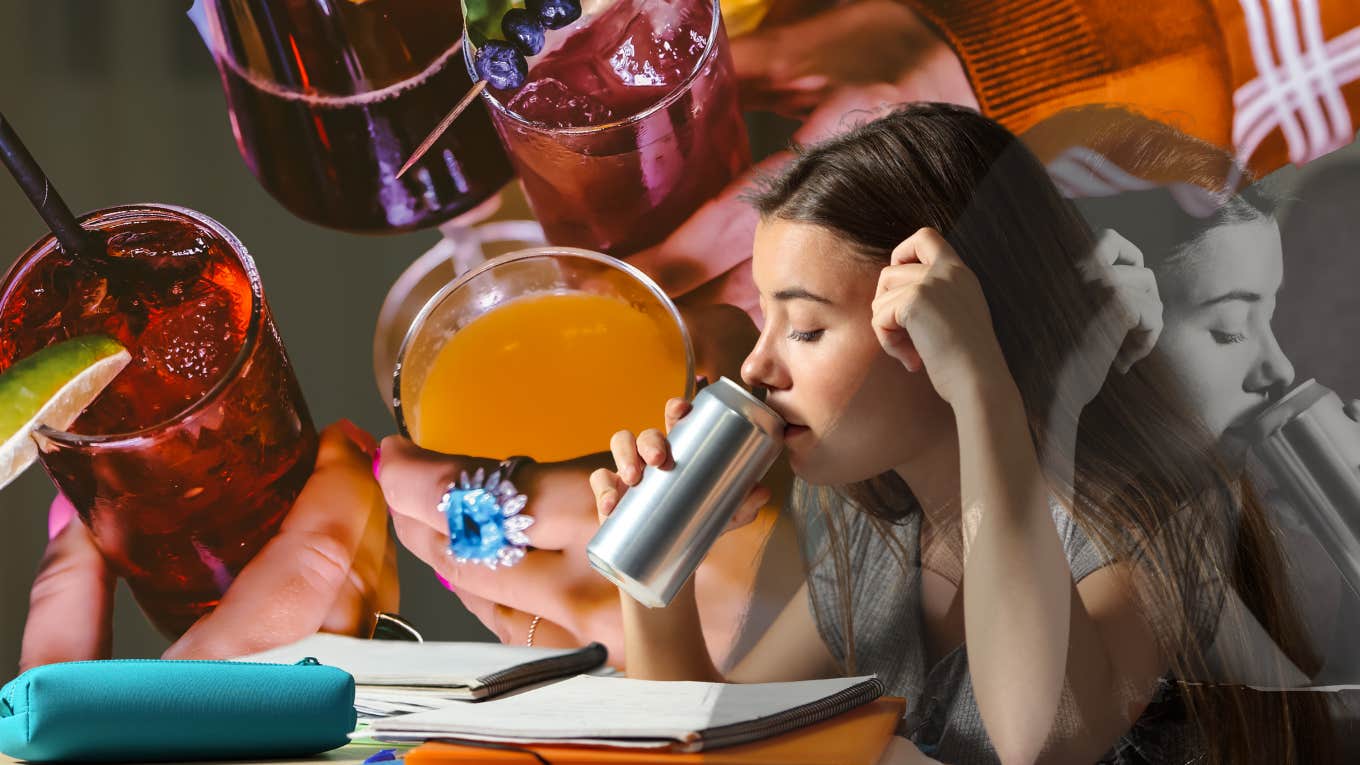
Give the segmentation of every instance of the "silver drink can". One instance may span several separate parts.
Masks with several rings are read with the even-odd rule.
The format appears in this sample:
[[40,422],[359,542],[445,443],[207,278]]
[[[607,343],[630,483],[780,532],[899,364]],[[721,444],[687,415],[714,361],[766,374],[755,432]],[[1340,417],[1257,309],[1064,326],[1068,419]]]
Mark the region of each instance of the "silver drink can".
[[733,381],[723,377],[697,394],[691,410],[668,434],[674,466],[664,471],[648,465],[639,484],[629,489],[586,548],[591,565],[636,600],[651,608],[667,606],[705,557],[747,495],[770,468],[782,449],[785,423],[777,413]]
[[1285,497],[1302,522],[1306,524],[1356,592],[1360,594],[1360,426],[1345,413],[1343,403],[1336,393],[1313,380],[1307,380],[1259,415],[1249,434],[1254,443],[1253,452],[1267,472],[1269,480]]

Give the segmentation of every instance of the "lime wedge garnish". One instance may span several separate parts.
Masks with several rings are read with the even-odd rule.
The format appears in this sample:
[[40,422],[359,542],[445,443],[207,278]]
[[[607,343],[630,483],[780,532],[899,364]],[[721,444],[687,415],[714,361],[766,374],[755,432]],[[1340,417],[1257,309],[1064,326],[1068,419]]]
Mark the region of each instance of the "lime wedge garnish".
[[130,354],[120,343],[103,336],[84,336],[65,341],[46,348],[16,363],[0,377],[0,489],[7,485],[37,459],[37,447],[30,435],[34,429],[41,425],[63,430],[69,427],[131,360]]

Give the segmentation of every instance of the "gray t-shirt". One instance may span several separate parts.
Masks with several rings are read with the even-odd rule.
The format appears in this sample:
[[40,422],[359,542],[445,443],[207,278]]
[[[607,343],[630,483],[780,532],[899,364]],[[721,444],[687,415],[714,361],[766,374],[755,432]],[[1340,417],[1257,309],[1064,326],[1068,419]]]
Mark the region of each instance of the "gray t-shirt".
[[[929,755],[951,765],[998,762],[979,714],[970,679],[966,650],[962,645],[928,667],[921,599],[920,513],[912,513],[900,524],[889,526],[896,543],[888,541],[867,515],[841,505],[829,510],[840,518],[836,528],[850,554],[839,557],[829,554],[826,513],[816,506],[818,493],[799,482],[794,493],[793,511],[799,519],[809,571],[809,592],[821,637],[836,660],[847,663],[844,597],[838,571],[844,568],[850,597],[856,672],[877,674],[891,694],[907,698],[907,713],[898,731]],[[1175,762],[1186,736],[1182,716],[1170,696],[1170,680],[1164,680],[1152,705],[1101,763]],[[1063,507],[1053,503],[1053,517],[1076,582],[1112,562],[1084,534]]]

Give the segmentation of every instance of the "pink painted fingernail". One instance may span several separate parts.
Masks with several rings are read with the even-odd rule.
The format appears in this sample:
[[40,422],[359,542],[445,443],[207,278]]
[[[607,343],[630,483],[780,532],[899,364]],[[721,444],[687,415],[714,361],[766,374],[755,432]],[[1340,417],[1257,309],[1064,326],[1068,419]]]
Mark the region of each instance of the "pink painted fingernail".
[[381,469],[381,446],[375,446],[373,453],[372,468],[375,479],[380,477]]
[[77,512],[73,504],[63,494],[58,493],[50,508],[49,515],[49,540],[54,539],[76,517]]
[[454,586],[446,579],[441,575],[436,572],[435,575],[438,580],[448,591],[457,593]]

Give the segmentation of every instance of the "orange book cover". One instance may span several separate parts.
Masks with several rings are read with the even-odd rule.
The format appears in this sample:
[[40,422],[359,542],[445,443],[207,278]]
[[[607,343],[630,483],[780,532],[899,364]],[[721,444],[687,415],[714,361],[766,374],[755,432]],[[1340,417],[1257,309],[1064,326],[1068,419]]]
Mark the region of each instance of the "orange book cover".
[[545,761],[554,765],[570,765],[640,763],[714,765],[876,765],[905,711],[906,701],[900,698],[884,697],[826,721],[762,741],[696,753],[677,753],[660,750],[635,750],[612,748],[554,745],[536,745],[520,747],[540,755],[538,761],[525,751],[498,750],[464,745],[430,742],[409,751],[404,758],[407,765],[498,765],[502,763],[533,763]]

